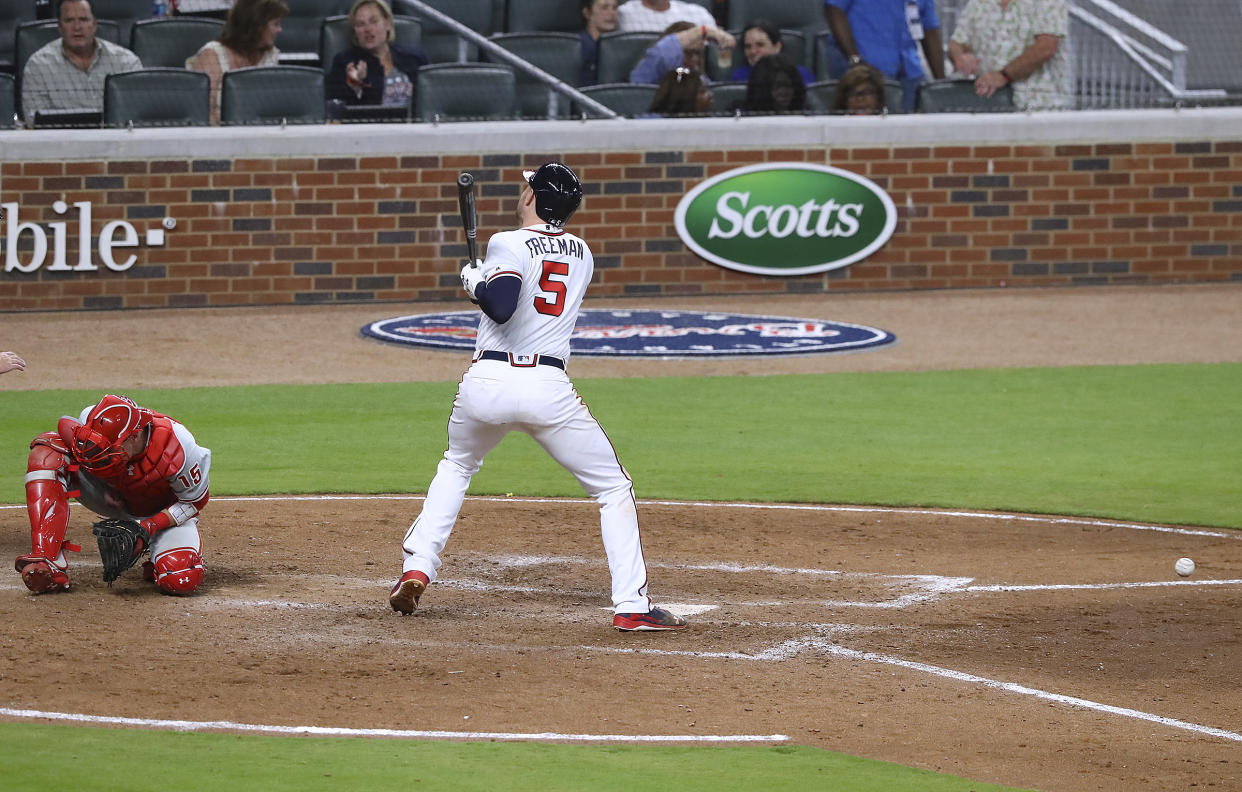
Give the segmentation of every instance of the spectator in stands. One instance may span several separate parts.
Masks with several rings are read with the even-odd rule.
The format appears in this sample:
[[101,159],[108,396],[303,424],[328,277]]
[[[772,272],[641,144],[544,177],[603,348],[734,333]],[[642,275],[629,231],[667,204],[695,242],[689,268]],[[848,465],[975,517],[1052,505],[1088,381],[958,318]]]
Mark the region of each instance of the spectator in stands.
[[744,107],[745,112],[753,114],[800,113],[806,109],[806,87],[798,68],[791,60],[780,54],[772,54],[758,59],[750,73]]
[[650,107],[650,113],[657,116],[670,117],[707,114],[711,112],[713,95],[702,74],[697,69],[679,66],[668,71],[659,84]]
[[735,41],[732,35],[713,26],[703,26],[688,22],[677,22],[665,29],[662,36],[648,49],[644,56],[630,73],[630,83],[659,84],[669,72],[679,66],[695,70],[704,82],[711,82],[703,71],[703,60],[706,41],[714,41],[722,55],[729,52],[730,58]]
[[[913,111],[919,86],[926,77],[919,56],[919,41],[933,77],[939,80],[945,76],[943,44],[934,0],[917,0],[913,3],[884,2],[878,3],[867,0],[826,0],[825,12],[830,30],[850,66],[863,62],[873,65],[886,75],[903,82],[903,102],[907,111]],[[913,10],[917,10],[917,19],[913,15]]]
[[32,121],[36,112],[47,110],[75,110],[102,111],[104,82],[108,74],[142,69],[139,57],[129,50],[97,37],[97,23],[90,0],[63,0],[59,7],[58,28],[60,37],[43,46],[30,56],[22,73],[22,106],[25,119]]
[[701,5],[681,0],[629,0],[618,7],[619,21],[618,29],[623,31],[654,32],[664,31],[672,24],[678,22],[688,22],[694,25],[715,28],[717,23],[711,12]]
[[419,69],[430,61],[423,49],[392,42],[395,36],[393,14],[386,0],[355,0],[349,12],[348,23],[352,44],[351,48],[334,56],[325,78],[325,92],[328,99],[337,99],[349,105],[397,105],[412,106]]
[[579,81],[580,87],[598,84],[598,44],[600,36],[604,33],[616,30],[618,26],[618,15],[617,0],[581,0],[581,11],[584,21],[584,29],[580,34],[582,53],[582,65]]
[[279,52],[274,43],[282,28],[281,21],[290,12],[285,0],[236,0],[229,12],[218,39],[207,43],[193,56],[186,60],[186,68],[206,72],[210,80],[212,122],[218,124],[220,117],[220,91],[223,74],[231,70],[249,67],[278,65]]
[[[749,80],[752,69],[761,58],[771,55],[784,54],[780,29],[775,23],[765,19],[756,19],[749,22],[742,31],[742,44],[746,62],[733,70],[730,80],[741,82]],[[805,66],[799,65],[797,68],[804,85],[814,81],[814,76]]]
[[837,84],[832,109],[835,114],[848,115],[866,115],[881,114],[885,108],[886,98],[885,93],[886,89],[884,76],[877,68],[865,63],[859,63],[847,70]]
[[1071,105],[1067,89],[1068,59],[1062,43],[1068,33],[1068,11],[1066,0],[1042,0],[1038,2],[1023,0],[969,0],[960,15],[949,45],[949,55],[956,71],[963,75],[975,77],[976,94],[987,97],[1011,82],[1016,107],[1032,110],[1065,109]]

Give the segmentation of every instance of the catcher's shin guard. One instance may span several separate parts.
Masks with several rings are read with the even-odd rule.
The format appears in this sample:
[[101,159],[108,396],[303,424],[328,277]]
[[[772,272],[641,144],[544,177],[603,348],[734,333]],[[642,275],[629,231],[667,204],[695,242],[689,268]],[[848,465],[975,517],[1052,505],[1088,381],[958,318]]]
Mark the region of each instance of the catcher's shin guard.
[[81,548],[65,541],[69,512],[69,493],[64,484],[68,462],[66,457],[55,449],[40,443],[37,438],[28,459],[28,470],[25,481],[28,511],[31,528],[31,554],[17,557],[14,568],[20,572],[27,587],[36,594],[66,590],[70,587],[64,550],[77,551]]
[[[180,548],[160,555],[152,560],[152,572],[155,584],[163,591],[174,594],[187,594],[193,592],[203,581],[205,574],[204,564],[201,555],[191,548]],[[147,573],[144,564],[144,579]]]

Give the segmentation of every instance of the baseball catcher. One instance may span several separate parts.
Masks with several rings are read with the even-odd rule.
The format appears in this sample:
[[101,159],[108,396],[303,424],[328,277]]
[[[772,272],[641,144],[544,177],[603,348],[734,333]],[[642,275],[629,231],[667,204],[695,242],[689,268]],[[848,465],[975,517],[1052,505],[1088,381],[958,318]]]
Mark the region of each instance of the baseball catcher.
[[125,396],[109,395],[85,409],[77,419],[62,416],[55,432],[44,432],[32,440],[25,483],[32,544],[31,553],[17,557],[15,567],[27,588],[36,595],[70,590],[66,551],[77,552],[82,548],[66,540],[71,497],[104,518],[93,527],[103,563],[103,578],[109,585],[147,553],[151,557],[142,563],[142,577],[167,593],[188,594],[200,585],[205,575],[197,517],[209,498],[210,449],[199,446],[189,431],[174,419],[137,405]]

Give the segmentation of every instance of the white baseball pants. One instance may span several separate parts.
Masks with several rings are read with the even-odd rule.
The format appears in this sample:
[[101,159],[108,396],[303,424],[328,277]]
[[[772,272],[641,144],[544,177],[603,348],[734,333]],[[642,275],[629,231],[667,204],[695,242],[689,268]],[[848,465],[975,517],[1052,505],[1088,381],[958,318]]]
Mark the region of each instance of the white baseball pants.
[[527,433],[554,459],[575,476],[586,492],[600,504],[601,532],[611,575],[614,613],[646,613],[651,607],[632,483],[605,432],[587,408],[563,370],[545,365],[518,367],[502,361],[481,360],[473,364],[460,383],[448,424],[448,447],[428,491],[423,510],[405,535],[403,573],[417,569],[434,582],[441,563],[440,557],[454,525],[473,474],[479,470],[485,456],[512,430]]

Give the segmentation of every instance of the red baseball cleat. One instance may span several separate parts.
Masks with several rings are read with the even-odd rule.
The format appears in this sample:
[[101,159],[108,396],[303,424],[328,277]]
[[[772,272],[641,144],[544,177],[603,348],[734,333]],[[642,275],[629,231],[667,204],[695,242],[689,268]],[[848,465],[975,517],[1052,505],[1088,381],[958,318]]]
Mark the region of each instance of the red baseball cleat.
[[662,608],[657,607],[646,613],[619,613],[614,615],[613,625],[617,630],[626,631],[641,631],[674,630],[681,629],[687,626],[688,621],[684,618]]
[[389,603],[393,610],[405,615],[411,614],[415,609],[421,595],[429,584],[428,576],[419,571],[413,570],[404,573],[391,590],[389,598]]
[[67,573],[45,560],[37,560],[23,565],[20,571],[24,583],[29,590],[35,594],[41,594],[68,591],[70,587],[70,583]]

